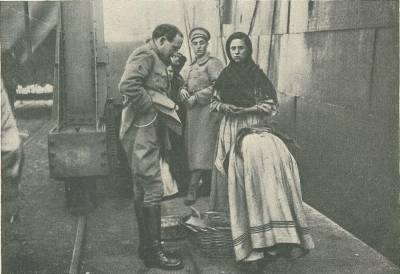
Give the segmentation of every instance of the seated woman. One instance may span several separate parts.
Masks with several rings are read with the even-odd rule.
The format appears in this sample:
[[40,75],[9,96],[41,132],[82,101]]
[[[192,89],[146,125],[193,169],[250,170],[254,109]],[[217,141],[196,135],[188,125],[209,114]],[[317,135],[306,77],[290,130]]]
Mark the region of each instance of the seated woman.
[[303,210],[299,176],[296,162],[282,140],[276,136],[268,125],[268,121],[277,111],[277,98],[275,89],[267,77],[251,58],[252,46],[250,39],[246,34],[238,32],[231,35],[227,40],[226,51],[230,61],[229,65],[223,70],[216,82],[214,95],[210,109],[224,114],[220,127],[216,150],[215,166],[213,173],[211,199],[211,210],[218,211],[229,209],[236,261],[245,262],[257,261],[265,256],[281,255],[298,256],[313,248],[314,244],[308,228]]

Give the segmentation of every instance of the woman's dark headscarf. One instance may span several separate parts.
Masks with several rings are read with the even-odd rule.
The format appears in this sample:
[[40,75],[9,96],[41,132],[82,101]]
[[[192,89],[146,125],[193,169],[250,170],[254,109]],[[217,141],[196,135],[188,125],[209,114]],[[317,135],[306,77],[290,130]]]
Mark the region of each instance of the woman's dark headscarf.
[[[222,102],[232,104],[239,107],[249,107],[253,106],[262,100],[269,99],[273,99],[277,104],[277,98],[275,89],[270,81],[264,73],[254,61],[251,56],[252,52],[252,44],[249,36],[241,32],[236,32],[229,37],[226,43],[226,52],[230,62],[228,66],[222,71],[214,86],[219,92]],[[249,55],[246,59],[240,62],[235,62],[232,58],[230,51],[230,47],[233,40],[238,39],[243,40],[247,47]]]

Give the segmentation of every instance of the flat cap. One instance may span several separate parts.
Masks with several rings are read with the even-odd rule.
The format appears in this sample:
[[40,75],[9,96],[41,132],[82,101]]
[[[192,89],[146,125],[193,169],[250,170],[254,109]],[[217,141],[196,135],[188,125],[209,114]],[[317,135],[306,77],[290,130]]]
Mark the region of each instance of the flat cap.
[[189,34],[190,41],[191,41],[196,38],[201,37],[208,41],[210,40],[210,35],[209,31],[204,28],[200,27],[196,27],[191,30]]

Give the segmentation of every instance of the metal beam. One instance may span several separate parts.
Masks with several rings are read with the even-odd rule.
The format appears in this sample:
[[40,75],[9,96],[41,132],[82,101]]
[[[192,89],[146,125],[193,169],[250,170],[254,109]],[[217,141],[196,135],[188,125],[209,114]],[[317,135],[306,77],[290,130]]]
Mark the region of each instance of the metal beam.
[[55,85],[56,91],[55,96],[57,107],[57,125],[50,132],[48,137],[49,147],[49,157],[50,175],[54,178],[66,178],[104,175],[108,174],[108,169],[106,151],[106,136],[104,127],[100,121],[103,114],[107,91],[107,82],[106,65],[108,61],[107,50],[104,45],[102,4],[100,0],[90,1],[64,1],[60,3],[60,19],[58,31],[58,37],[55,72]]

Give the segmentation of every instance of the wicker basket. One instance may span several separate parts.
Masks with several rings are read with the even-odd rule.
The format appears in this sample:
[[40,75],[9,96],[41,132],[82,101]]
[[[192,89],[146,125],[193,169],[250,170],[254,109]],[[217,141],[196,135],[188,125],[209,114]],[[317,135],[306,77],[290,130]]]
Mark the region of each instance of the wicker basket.
[[207,219],[207,227],[202,227],[196,226],[185,223],[185,225],[189,231],[189,237],[194,247],[198,248],[202,254],[206,257],[211,258],[234,258],[233,248],[233,244],[231,230],[228,216],[224,213],[220,212],[206,212],[201,214],[201,217]]
[[187,235],[187,231],[183,225],[183,223],[184,217],[175,215],[170,215],[168,216],[162,216],[161,221],[161,239],[164,240],[176,240],[185,238]]

